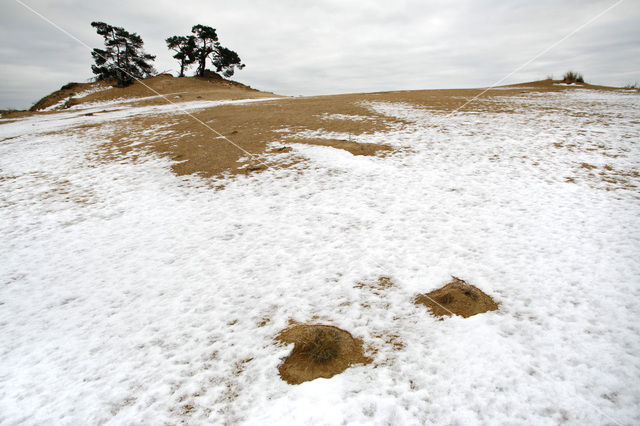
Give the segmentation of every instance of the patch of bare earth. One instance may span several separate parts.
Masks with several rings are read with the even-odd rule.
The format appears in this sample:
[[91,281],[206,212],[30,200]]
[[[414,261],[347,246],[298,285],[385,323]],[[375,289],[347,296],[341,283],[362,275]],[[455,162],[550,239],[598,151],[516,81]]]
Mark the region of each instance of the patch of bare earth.
[[465,318],[481,313],[498,309],[498,304],[489,296],[476,287],[454,276],[453,280],[441,288],[425,294],[420,294],[414,298],[414,303],[426,306],[434,316],[442,317],[444,316],[459,315]]
[[275,339],[282,343],[295,344],[291,353],[278,368],[281,378],[290,384],[298,384],[318,378],[329,378],[342,372],[352,365],[357,364],[367,365],[372,360],[364,356],[361,340],[355,338],[348,332],[336,327],[325,325],[312,325],[299,324],[290,327],[282,331]]
[[[354,135],[370,134],[387,129],[397,121],[370,112],[366,109],[349,101],[342,101],[328,97],[313,98],[289,98],[255,103],[219,106],[192,113],[197,120],[185,115],[167,114],[138,118],[124,122],[100,150],[109,153],[115,158],[130,155],[131,151],[144,149],[166,156],[175,162],[171,168],[178,175],[196,174],[206,177],[228,174],[246,173],[249,169],[255,171],[274,166],[285,166],[296,161],[290,157],[285,161],[279,161],[278,155],[287,151],[286,147],[272,147],[269,143],[305,143],[328,146],[345,150],[355,155],[375,155],[393,150],[390,146],[356,142],[347,140],[298,138],[294,136],[284,136],[281,130],[286,127],[290,129],[348,133]],[[333,113],[373,115],[375,119],[367,122],[351,120],[323,120],[321,114],[327,111]],[[146,129],[161,125],[168,134],[159,139],[142,134]],[[245,161],[249,156],[247,152],[260,157],[249,164]],[[202,123],[214,129],[215,133]]]
[[572,183],[577,183],[580,181],[584,181],[592,187],[598,189],[603,189],[607,191],[626,190],[637,193],[638,186],[636,183],[640,177],[640,171],[633,169],[628,170],[622,169],[617,169],[607,164],[601,167],[582,162],[580,166],[575,168],[575,175],[565,177],[565,182]]
[[[551,80],[524,84],[501,90],[468,89],[404,91],[291,98],[241,105],[228,105],[211,108],[194,113],[197,119],[205,123],[248,152],[257,156],[258,160],[246,167],[248,154],[189,117],[185,117],[170,128],[178,136],[150,144],[141,143],[138,148],[146,147],[180,162],[173,165],[173,171],[179,175],[197,174],[207,177],[228,173],[232,174],[263,170],[268,167],[285,167],[299,160],[289,158],[285,161],[270,148],[270,143],[302,143],[327,146],[345,150],[355,155],[379,155],[393,152],[393,148],[389,145],[361,143],[362,137],[377,132],[383,132],[407,123],[399,119],[388,117],[370,110],[361,104],[368,102],[403,102],[426,108],[447,112],[458,108],[462,111],[491,108],[500,108],[498,104],[487,105],[480,102],[465,103],[480,94],[479,100],[486,97],[512,96],[514,92],[532,92],[574,90],[567,87],[553,85]],[[313,131],[341,133],[351,135],[360,141],[313,138],[295,135],[301,131]],[[289,129],[292,134],[282,133],[283,129]],[[347,119],[331,119],[332,115]]]
[[368,289],[377,295],[381,295],[387,290],[395,286],[391,279],[391,278],[384,276],[380,276],[376,281],[368,282],[359,282],[355,284],[354,288],[364,289]]
[[[130,157],[133,151],[140,153],[153,152],[173,160],[172,171],[178,175],[197,174],[204,177],[257,172],[272,167],[287,167],[304,160],[291,154],[286,155],[288,143],[321,145],[344,150],[354,155],[385,155],[393,152],[394,148],[388,145],[364,143],[367,135],[390,130],[408,123],[373,111],[363,106],[368,102],[404,102],[423,108],[447,112],[459,109],[465,111],[494,109],[498,112],[505,112],[498,102],[482,103],[483,98],[495,98],[521,93],[574,90],[570,87],[554,85],[552,81],[547,80],[493,89],[485,92],[481,89],[402,91],[291,98],[252,103],[223,105],[193,112],[194,118],[178,111],[119,121],[117,129],[106,143],[98,150],[100,154],[107,153],[107,159]],[[258,91],[244,85],[215,77],[205,78],[187,77],[177,78],[164,74],[138,82],[126,88],[112,88],[93,93],[73,102],[79,104],[130,98],[132,106],[167,104],[167,100],[159,97],[145,86],[165,95],[172,102],[207,100],[232,100],[277,97],[270,93]],[[41,106],[54,104],[61,99],[93,88],[94,84],[77,85],[54,94]],[[349,134],[349,138],[342,139],[302,136],[309,132]],[[162,125],[164,134],[158,138],[148,129]],[[599,87],[585,85],[590,88],[603,89]],[[476,101],[467,103],[478,95]]]

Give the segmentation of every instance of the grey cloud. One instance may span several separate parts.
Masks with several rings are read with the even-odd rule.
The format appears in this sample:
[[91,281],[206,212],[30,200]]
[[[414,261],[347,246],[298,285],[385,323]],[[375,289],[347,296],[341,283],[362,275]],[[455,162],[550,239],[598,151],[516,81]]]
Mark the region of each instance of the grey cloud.
[[[610,5],[614,1],[495,1],[357,1],[329,0],[313,2],[237,0],[233,2],[204,0],[185,2],[166,1],[102,2],[71,0],[25,0],[37,10],[93,47],[99,47],[102,41],[88,24],[93,20],[101,20],[139,33],[143,37],[147,52],[157,55],[156,69],[176,72],[177,68],[164,44],[164,37],[175,34],[186,34],[196,22],[216,27],[223,44],[237,51],[248,66],[234,77],[258,89],[293,95],[407,89],[487,86],[500,79]],[[0,87],[0,107],[25,107],[68,81],[83,81],[91,76],[90,51],[10,0],[3,5],[0,30],[0,53],[3,59]],[[590,82],[617,85],[640,80],[640,67],[638,51],[640,7],[637,2],[626,1],[510,78],[507,83],[544,78],[549,73],[558,76],[569,68],[581,71]]]

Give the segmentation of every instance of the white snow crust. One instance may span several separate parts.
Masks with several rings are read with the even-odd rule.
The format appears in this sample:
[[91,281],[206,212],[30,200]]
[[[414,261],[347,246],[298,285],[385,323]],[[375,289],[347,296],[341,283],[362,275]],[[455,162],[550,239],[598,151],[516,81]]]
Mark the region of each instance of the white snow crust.
[[[432,424],[638,424],[640,420],[640,225],[639,169],[640,97],[630,92],[573,91],[490,98],[481,102],[510,104],[513,112],[448,114],[404,104],[369,103],[371,110],[407,120],[411,124],[366,140],[404,148],[386,157],[357,156],[329,147],[295,144],[292,154],[308,158],[300,166],[226,179],[179,178],[170,172],[170,160],[151,155],[116,161],[98,161],[96,152],[123,118],[169,112],[173,107],[119,108],[88,117],[74,111],[0,123],[0,424],[246,424],[255,425],[342,424],[409,425]],[[290,322],[335,324],[363,340],[372,364],[353,367],[336,376],[292,386],[279,379],[277,367],[292,348],[276,344],[272,338]],[[443,286],[453,274],[469,281],[500,302],[500,310],[466,318],[454,317],[439,321],[411,302],[415,295]],[[389,276],[396,285],[386,290],[357,286],[361,282],[374,283],[381,276]],[[185,109],[207,108],[228,102],[190,102]],[[98,122],[104,125],[86,130],[76,126]],[[616,178],[603,182],[601,171]]]
[[339,120],[362,121],[369,120],[372,118],[371,117],[359,115],[347,114],[331,114],[325,113],[320,116],[324,120]]
[[92,94],[97,93],[110,89],[110,86],[106,85],[101,86],[97,86],[75,94],[71,96],[67,97],[52,105],[41,110],[46,112],[56,110],[62,108],[64,104],[72,98],[81,99]]
[[121,103],[130,103],[145,99],[158,98],[157,96],[146,98],[136,98],[92,103],[70,108],[62,112],[53,114],[33,116],[18,120],[10,119],[0,119],[0,139],[54,132],[85,125],[92,125],[122,120],[126,120],[142,116],[164,114],[177,115],[222,105],[238,105],[255,102],[276,101],[283,98],[259,98],[235,100],[175,102],[169,104],[133,107],[124,105]]

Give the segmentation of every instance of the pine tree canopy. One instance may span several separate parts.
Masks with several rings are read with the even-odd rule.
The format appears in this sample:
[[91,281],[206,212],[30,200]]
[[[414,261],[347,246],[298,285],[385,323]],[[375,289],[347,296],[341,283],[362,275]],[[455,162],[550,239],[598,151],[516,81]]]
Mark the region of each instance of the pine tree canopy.
[[92,71],[96,76],[96,80],[115,80],[118,86],[123,87],[133,83],[133,81],[154,75],[155,71],[151,63],[156,57],[144,52],[142,39],[137,33],[130,33],[121,27],[112,26],[102,22],[92,22],[91,26],[95,28],[98,34],[104,37],[105,49],[93,48],[92,55],[96,65],[92,65]]
[[220,45],[216,29],[199,24],[193,26],[191,31],[193,35],[185,36],[171,36],[165,40],[169,49],[177,52],[172,56],[180,62],[180,76],[183,76],[186,69],[193,64],[197,64],[196,76],[204,77],[206,68],[208,60],[214,66],[217,73],[222,73],[223,76],[229,77],[234,74],[235,69],[241,69],[245,66],[236,52]]

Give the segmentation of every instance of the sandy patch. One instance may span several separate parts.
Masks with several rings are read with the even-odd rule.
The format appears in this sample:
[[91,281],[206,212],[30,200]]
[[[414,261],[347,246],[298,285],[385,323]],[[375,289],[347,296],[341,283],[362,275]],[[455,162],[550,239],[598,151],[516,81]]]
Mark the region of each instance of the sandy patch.
[[278,368],[281,378],[290,384],[298,384],[318,378],[329,378],[342,372],[352,365],[357,364],[369,364],[371,360],[363,355],[362,341],[354,338],[349,332],[332,326],[324,325],[310,325],[300,324],[285,329],[277,336],[276,340],[283,343],[291,343],[295,345],[291,353]]
[[[382,103],[406,104],[413,108],[444,112],[459,111],[513,112],[513,105],[500,103],[500,99],[512,96],[513,90],[496,90],[501,89],[516,89],[526,94],[554,91],[583,90],[565,86],[556,86],[549,80],[493,89],[466,89],[403,91],[291,98],[249,104],[217,106],[196,111],[190,116],[176,110],[120,122],[117,129],[99,151],[109,153],[109,159],[128,158],[132,150],[156,153],[174,160],[172,171],[178,175],[196,174],[205,177],[256,172],[273,167],[285,167],[298,161],[292,158],[285,160],[279,152],[278,162],[269,160],[274,153],[268,147],[275,142],[295,142],[327,146],[348,151],[352,154],[370,156],[393,152],[393,148],[387,145],[366,143],[366,136],[403,128],[410,124],[401,116],[390,116],[369,106]],[[173,102],[247,99],[273,97],[271,93],[261,92],[235,82],[211,78],[174,78],[167,74],[144,80],[144,84],[167,96]],[[45,108],[65,99],[71,99],[76,108],[108,102],[127,100],[129,106],[165,105],[167,101],[152,92],[139,81],[126,88],[101,89],[105,83],[76,84],[54,93],[35,106]],[[147,130],[161,125],[167,132],[160,137]],[[584,85],[589,88],[604,89],[600,87]],[[36,114],[55,114],[54,111]]]
[[439,317],[450,316],[453,314],[462,316],[466,318],[481,313],[498,309],[498,304],[494,302],[492,298],[476,287],[458,278],[454,277],[454,279],[443,287],[426,294],[419,294],[414,300],[416,304],[420,304],[426,306],[430,310],[432,314]]

